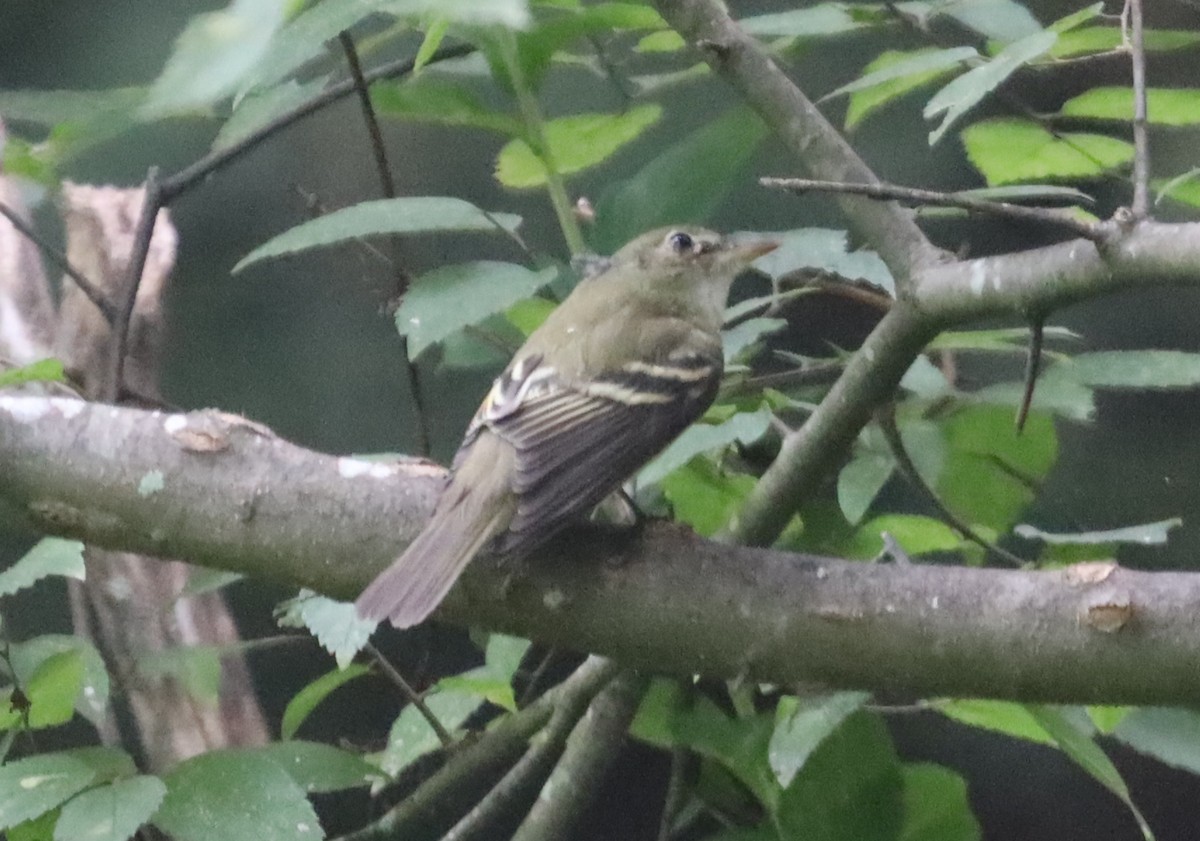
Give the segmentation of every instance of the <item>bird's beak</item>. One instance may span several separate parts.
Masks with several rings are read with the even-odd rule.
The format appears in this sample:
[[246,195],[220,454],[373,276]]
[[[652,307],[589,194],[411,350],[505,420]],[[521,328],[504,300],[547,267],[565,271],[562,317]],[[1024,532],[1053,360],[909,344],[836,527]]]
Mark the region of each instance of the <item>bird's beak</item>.
[[730,248],[732,255],[745,264],[749,264],[759,257],[769,253],[779,247],[780,243],[775,240],[745,240],[732,242]]

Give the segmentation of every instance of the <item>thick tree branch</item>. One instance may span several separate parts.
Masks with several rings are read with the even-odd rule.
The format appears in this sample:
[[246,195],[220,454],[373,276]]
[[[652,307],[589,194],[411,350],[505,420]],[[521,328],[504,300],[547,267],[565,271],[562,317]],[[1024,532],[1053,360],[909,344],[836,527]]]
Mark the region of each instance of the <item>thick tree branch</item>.
[[[711,66],[746,98],[815,180],[877,184],[877,176],[799,88],[777,66],[758,41],[747,35],[730,17],[720,0],[655,0],[660,14],[689,42],[700,49]],[[916,269],[949,258],[932,245],[915,222],[914,213],[893,202],[880,202],[848,194],[837,199],[853,230],[877,251],[902,289]]]
[[[799,680],[920,696],[984,696],[1061,702],[1192,704],[1200,695],[1200,574],[1144,573],[1102,565],[1047,572],[865,564],[711,543],[670,525],[650,525],[636,538],[579,528],[529,562],[523,572],[482,558],[474,564],[439,613],[444,620],[524,634],[549,644],[603,653],[629,666],[787,683]],[[73,399],[0,396],[0,499],[39,529],[113,548],[175,556],[347,597],[355,595],[421,527],[442,481],[442,470],[423,461],[374,463],[317,454],[296,447],[243,420],[208,412],[179,416],[88,404]],[[142,482],[155,471],[161,472],[161,490]]]

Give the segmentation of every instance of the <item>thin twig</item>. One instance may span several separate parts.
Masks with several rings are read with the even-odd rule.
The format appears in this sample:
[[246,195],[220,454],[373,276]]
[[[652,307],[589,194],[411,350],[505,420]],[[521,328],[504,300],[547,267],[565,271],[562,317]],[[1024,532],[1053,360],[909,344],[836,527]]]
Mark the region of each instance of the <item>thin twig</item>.
[[686,792],[686,774],[690,758],[690,750],[681,746],[675,746],[671,751],[671,761],[668,784],[664,799],[656,841],[670,841],[675,820],[681,810]]
[[1030,325],[1030,338],[1027,355],[1022,398],[1015,421],[1016,430],[1020,435],[1025,426],[1031,406],[1041,362],[1044,338],[1044,320],[1039,316]]
[[57,266],[72,279],[84,294],[100,311],[108,323],[112,325],[117,316],[116,306],[90,280],[70,264],[66,256],[38,234],[34,229],[23,220],[19,214],[5,203],[0,202],[0,214],[7,218],[14,228],[42,251],[45,257]]
[[894,200],[908,203],[960,208],[973,212],[983,213],[1032,223],[1054,225],[1065,228],[1079,236],[1095,242],[1105,240],[1106,230],[1098,224],[1080,219],[1055,209],[1022,206],[1006,202],[997,202],[955,193],[948,193],[883,184],[850,183],[791,178],[760,178],[760,184],[769,188],[784,189],[794,192],[819,191],[860,195],[879,200]]
[[766,388],[780,389],[813,385],[827,385],[835,381],[844,369],[845,365],[841,362],[815,364],[806,367],[760,375],[739,380],[731,379],[727,384],[723,382],[720,394],[722,398],[756,393]]
[[1141,0],[1127,0],[1127,7],[1130,13],[1131,59],[1134,107],[1133,124],[1134,157],[1133,164],[1133,199],[1131,208],[1134,218],[1139,220],[1145,218],[1149,209],[1150,154],[1149,150],[1145,51],[1144,46],[1143,13]]
[[420,712],[437,736],[443,747],[450,748],[456,743],[454,738],[430,709],[421,696],[407,681],[403,676],[372,643],[368,642],[364,648],[387,678],[391,680],[400,690],[407,700]]
[[942,519],[969,540],[997,559],[1020,568],[1027,564],[1026,560],[986,540],[946,506],[921,475],[903,443],[895,417],[894,406],[888,405],[880,409],[876,414],[880,427],[901,472],[909,481],[935,508]]
[[[381,130],[371,101],[369,89],[352,37],[347,31],[341,31],[338,37],[345,54],[367,127],[384,197],[390,199],[396,196],[395,184],[391,172]],[[399,335],[401,353],[415,418],[417,455],[428,456],[431,450],[430,433],[425,408],[419,370],[410,356],[407,335]],[[394,297],[398,302],[407,292],[411,279],[400,262],[401,240],[396,234],[390,238],[392,257],[391,262],[394,280]]]
[[159,211],[166,204],[158,175],[158,168],[151,166],[148,171],[144,187],[144,195],[141,213],[136,228],[124,285],[124,295],[112,326],[113,340],[115,348],[111,361],[110,377],[100,382],[102,392],[98,395],[101,400],[116,402],[119,397],[123,382],[129,331],[146,260],[148,255]]
[[551,647],[545,653],[532,673],[518,700],[518,709],[524,709],[536,696],[537,688],[549,667],[558,655],[558,648]]

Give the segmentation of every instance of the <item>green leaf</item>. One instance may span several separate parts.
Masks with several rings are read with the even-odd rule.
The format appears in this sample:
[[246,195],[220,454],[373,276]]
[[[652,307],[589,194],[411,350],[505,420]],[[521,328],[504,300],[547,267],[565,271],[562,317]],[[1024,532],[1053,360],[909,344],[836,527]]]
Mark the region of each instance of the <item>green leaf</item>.
[[[1062,373],[1064,367],[1055,365],[1038,379],[1032,402],[1033,412],[1048,413],[1080,422],[1091,420],[1095,413],[1095,397],[1093,389]],[[1025,382],[1010,381],[991,385],[970,394],[970,398],[975,402],[1016,408],[1024,400]]]
[[422,42],[414,58],[413,69],[413,74],[416,75],[432,61],[442,43],[449,32],[451,21],[447,18],[435,18],[426,27]]
[[867,250],[849,251],[846,231],[838,229],[804,228],[780,232],[763,232],[760,236],[780,243],[775,250],[757,259],[753,264],[756,269],[776,279],[797,269],[814,268],[833,273],[850,280],[865,280],[895,295],[895,286],[892,276],[877,254]]
[[886,450],[857,446],[853,456],[838,473],[837,490],[838,505],[849,524],[858,524],[890,477],[896,465],[894,457]]
[[464,24],[497,25],[520,30],[530,24],[530,18],[527,0],[490,0],[483,2],[476,0],[386,0],[379,3],[381,9],[399,17],[424,18],[435,14],[438,19],[445,19]]
[[1106,530],[1066,533],[1055,533],[1047,532],[1027,524],[1020,524],[1015,527],[1014,532],[1024,538],[1041,540],[1054,545],[1089,545],[1119,543],[1130,543],[1142,545],[1163,545],[1167,543],[1170,529],[1183,525],[1183,520],[1178,517],[1155,522]]
[[62,362],[55,358],[49,358],[8,370],[0,370],[0,388],[32,382],[65,382],[65,377]]
[[[25,687],[27,694],[32,695],[34,678],[45,662],[59,655],[69,654],[82,664],[82,680],[76,684],[76,693],[73,698],[75,711],[96,725],[106,713],[110,690],[109,677],[104,663],[98,651],[83,638],[72,635],[59,635],[47,634],[19,643],[12,644],[9,655],[17,680]],[[0,701],[3,709],[7,711],[7,702]]]
[[[555,13],[542,16],[534,27],[516,36],[517,53],[525,83],[534,90],[539,86],[554,57],[564,51],[574,42],[590,34],[611,34],[613,30],[640,30],[665,28],[666,24],[656,10],[648,5],[633,3],[602,2],[556,9]],[[507,71],[503,71],[499,76],[511,87]]]
[[781,790],[767,761],[767,748],[774,726],[773,718],[764,714],[742,719],[731,718],[706,697],[693,695],[675,680],[659,678],[652,682],[630,727],[630,734],[643,741],[664,748],[685,747],[702,756],[716,760],[727,769],[769,809],[775,808]]
[[324,793],[369,785],[379,779],[379,770],[357,755],[330,745],[310,741],[290,740],[268,744],[255,750],[244,752],[266,756],[273,760],[307,793]]
[[[764,123],[748,109],[736,108],[713,120],[658,155],[631,178],[606,190],[596,204],[597,216],[592,242],[598,252],[611,253],[642,232],[663,225],[703,221],[713,212],[734,185],[741,182],[745,170],[767,132]],[[711,161],[721,161],[721,167],[711,167]]]
[[1152,184],[1157,193],[1155,200],[1155,205],[1165,198],[1170,198],[1179,202],[1196,206],[1200,206],[1200,167],[1195,167],[1169,179],[1153,179]]
[[336,689],[352,680],[370,673],[370,669],[366,665],[350,664],[346,668],[333,670],[319,677],[302,688],[287,705],[281,718],[281,738],[287,740],[294,737],[299,728],[317,706]]
[[1019,119],[991,119],[974,124],[963,131],[962,137],[969,159],[992,186],[1028,180],[1066,180],[1097,177],[1132,161],[1133,148],[1130,143],[1103,135],[1072,132],[1061,133],[1057,136],[1033,122]]
[[1057,458],[1057,438],[1052,420],[1041,414],[1031,415],[1023,432],[1018,434],[1014,428],[1011,410],[1005,407],[980,405],[961,408],[943,423],[948,450],[946,465],[936,486],[939,495],[949,508],[969,523],[986,525],[998,533],[1006,532],[1033,498],[1035,489]]
[[[1028,327],[964,331],[945,331],[926,346],[929,351],[942,351],[946,350],[961,351],[965,350],[1025,354],[1030,337]],[[1079,340],[1080,335],[1066,328],[1049,326],[1043,328],[1043,340]]]
[[930,763],[906,764],[902,770],[904,779],[904,823],[897,841],[981,841],[981,829],[971,810],[965,780],[958,774],[947,768]]
[[945,14],[988,39],[1004,42],[1012,42],[1038,33],[1041,28],[1039,23],[1025,6],[1015,0],[968,0],[968,2],[957,2],[933,5],[936,12]]
[[48,811],[36,818],[25,821],[7,830],[5,834],[6,841],[54,841],[54,830],[60,814],[60,809],[56,808]]
[[962,724],[1004,734],[1009,736],[1044,745],[1053,745],[1054,741],[1026,706],[1011,702],[970,699],[963,699],[937,703],[935,710]]
[[1093,741],[1090,729],[1080,724],[1076,717],[1070,717],[1060,708],[1043,705],[1030,705],[1029,710],[1031,715],[1053,739],[1059,748],[1080,767],[1123,802],[1130,811],[1147,841],[1153,841],[1154,836],[1144,817],[1132,800],[1130,792],[1119,772],[1101,748]]
[[[1119,50],[1122,46],[1122,35],[1119,25],[1085,27],[1060,34],[1059,41],[1048,55],[1057,59]],[[1191,47],[1200,42],[1200,33],[1186,30],[1169,30],[1147,29],[1144,33],[1144,46],[1147,51],[1152,52],[1168,51]]]
[[255,249],[234,266],[232,273],[236,274],[253,263],[269,258],[292,254],[315,247],[342,242],[372,235],[430,233],[451,231],[512,232],[520,225],[521,217],[504,213],[488,213],[465,201],[451,197],[402,197],[364,202],[338,210],[294,227]]
[[[557,172],[564,175],[582,171],[603,162],[623,146],[634,140],[661,117],[662,107],[656,104],[635,106],[621,114],[590,113],[573,115],[548,121],[542,126],[550,158]],[[514,188],[532,188],[545,186],[548,173],[543,159],[523,139],[514,139],[502,148],[497,157],[496,178],[503,185]]]
[[301,83],[290,80],[263,90],[254,91],[239,101],[231,116],[223,124],[212,144],[214,150],[224,149],[249,136],[276,118],[311,99],[323,89],[329,80],[325,76]]
[[8,124],[27,123],[48,128],[64,123],[83,125],[117,115],[127,115],[138,106],[146,94],[146,88],[127,87],[101,90],[0,90],[0,111]]
[[670,473],[686,464],[696,455],[731,445],[736,441],[746,444],[752,443],[762,436],[770,426],[771,414],[769,408],[765,407],[753,412],[740,412],[720,424],[694,424],[686,430],[638,474],[638,484],[651,484],[659,481]]
[[674,30],[663,30],[648,34],[639,40],[634,48],[637,52],[646,53],[661,53],[676,52],[685,48],[686,44],[682,36]]
[[946,49],[929,48],[910,51],[886,50],[869,63],[858,78],[825,95],[822,100],[851,93],[845,120],[846,131],[852,130],[870,113],[909,92],[947,75],[964,63],[980,56],[972,46]]
[[891,535],[905,552],[915,556],[933,552],[958,550],[962,545],[962,538],[953,528],[940,520],[921,515],[899,514],[885,514],[872,518],[860,526],[837,549],[838,553],[846,557],[866,560],[878,557],[886,546],[882,536],[885,531]]
[[886,728],[878,716],[859,711],[847,718],[813,753],[782,795],[777,817],[782,837],[819,841],[894,841],[903,821],[903,783],[899,763]]
[[1135,708],[1125,706],[1104,706],[1092,705],[1087,707],[1088,716],[1101,735],[1110,735]]
[[71,752],[43,754],[10,762],[0,767],[0,830],[8,829],[22,822],[36,817],[62,804],[92,783],[98,775],[97,770],[83,758]]
[[45,577],[56,575],[83,581],[85,576],[83,554],[83,544],[78,541],[55,538],[43,538],[22,557],[6,569],[0,571],[0,596],[7,596],[29,587]]
[[1047,52],[1057,40],[1057,34],[1050,31],[1038,31],[1024,37],[1008,46],[990,61],[959,76],[944,87],[930,99],[922,112],[927,120],[942,115],[942,122],[929,136],[930,145],[934,145],[951,126],[1021,67]]
[[169,677],[179,682],[193,698],[214,704],[218,701],[220,684],[222,647],[214,645],[196,645],[177,647],[146,653],[137,662],[137,668],[144,677],[153,680]]
[[1200,354],[1166,350],[1144,350],[1140,351],[1108,351],[1079,354],[1063,365],[1073,379],[1093,387],[1148,390],[1159,389],[1190,388],[1200,385]]
[[302,590],[299,596],[286,602],[276,611],[277,619],[281,627],[303,627],[315,636],[320,644],[333,655],[340,669],[346,669],[358,653],[366,644],[378,623],[360,617],[353,603],[340,602],[307,590]]
[[139,775],[128,779],[118,780],[82,793],[65,803],[54,830],[54,841],[125,841],[156,812],[166,793],[166,785],[154,776]]
[[741,18],[738,23],[746,33],[760,37],[789,37],[805,39],[821,38],[855,31],[869,27],[879,21],[868,16],[855,14],[853,7],[848,4],[836,2],[826,2],[807,8]]
[[[28,725],[32,730],[60,725],[70,720],[74,714],[75,702],[83,688],[84,672],[83,655],[76,649],[59,652],[43,660],[22,687],[30,706],[28,710]],[[23,716],[16,710],[11,708],[10,699],[11,693],[0,693],[0,728],[7,729],[23,724]]]
[[505,311],[505,319],[519,330],[524,337],[528,337],[533,331],[543,323],[556,306],[555,302],[539,297],[530,297],[517,302]]
[[439,690],[462,693],[474,696],[480,701],[485,701],[510,712],[516,712],[516,699],[511,683],[511,676],[506,677],[483,667],[459,674],[442,678],[438,683]]
[[722,332],[723,350],[726,364],[752,356],[757,352],[757,345],[766,336],[779,331],[788,325],[786,319],[758,317],[746,320]]
[[[441,743],[432,727],[417,708],[410,704],[404,708],[394,722],[389,732],[387,745],[380,759],[380,767],[385,774],[392,777],[420,757],[441,747]],[[480,706],[481,699],[473,693],[456,691],[438,691],[425,697],[424,701],[431,712],[448,732],[454,733],[470,715]]]
[[373,85],[371,89],[372,100],[378,112],[382,115],[433,122],[445,125],[469,126],[498,132],[507,136],[518,136],[522,131],[521,123],[513,117],[487,107],[475,94],[458,84],[429,74],[423,74],[401,82],[386,82]]
[[494,314],[502,312],[521,299],[528,298],[555,279],[558,269],[550,267],[535,272],[517,264],[489,261],[478,261],[442,267],[419,277],[409,290],[394,317],[400,333],[409,336],[409,357],[415,360],[430,346],[469,325],[475,324]]
[[216,750],[185,760],[166,775],[167,794],[153,819],[156,826],[179,841],[224,841],[253,838],[257,841],[292,841],[323,838],[321,826],[302,788],[271,758],[242,750]]
[[530,645],[529,640],[499,633],[491,633],[488,638],[485,654],[485,665],[489,671],[507,681],[511,681],[516,672]]
[[206,107],[234,93],[266,54],[275,31],[281,26],[289,0],[233,0],[226,9],[195,15],[178,39],[172,52],[141,109],[143,116],[154,118],[187,112]]
[[689,524],[701,535],[710,536],[726,526],[732,516],[740,510],[741,505],[755,484],[755,479],[747,474],[725,474],[707,458],[697,457],[660,480],[664,495],[673,507],[676,519]]
[[[1062,105],[1060,112],[1063,116],[1129,122],[1133,120],[1134,106],[1132,89],[1124,87],[1097,87],[1089,90],[1068,100]],[[1195,125],[1200,122],[1200,90],[1151,88],[1146,90],[1147,100],[1147,118],[1150,124],[1173,126]]]
[[1190,709],[1155,707],[1143,707],[1131,710],[1112,731],[1112,736],[1133,749],[1177,768],[1200,774],[1200,712]]
[[768,747],[768,762],[781,786],[788,787],[811,755],[827,737],[837,729],[845,719],[860,708],[869,698],[869,692],[838,692],[821,696],[802,698],[782,696],[776,708],[775,725]]

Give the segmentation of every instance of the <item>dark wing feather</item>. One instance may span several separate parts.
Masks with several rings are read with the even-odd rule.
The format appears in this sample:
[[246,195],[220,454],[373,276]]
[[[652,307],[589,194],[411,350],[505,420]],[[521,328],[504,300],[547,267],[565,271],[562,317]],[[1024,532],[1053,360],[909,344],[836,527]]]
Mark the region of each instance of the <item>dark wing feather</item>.
[[[517,512],[498,548],[513,555],[526,553],[568,524],[570,520],[594,507],[701,415],[714,398],[720,377],[720,361],[706,358],[687,367],[656,369],[661,373],[618,371],[583,385],[557,383],[524,402],[520,409],[487,424],[516,450],[516,471],[512,487],[518,498]],[[661,371],[675,372],[678,376],[662,376]]]

